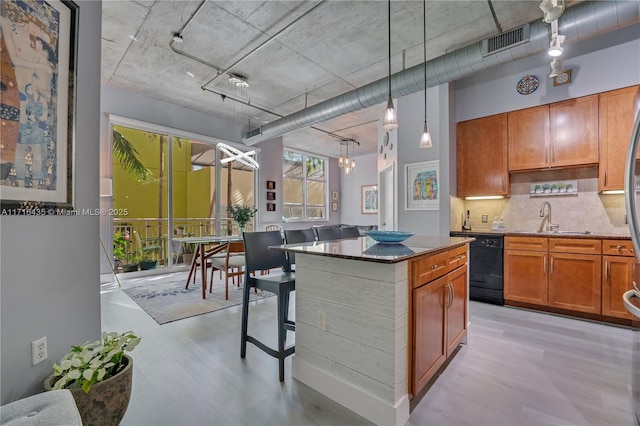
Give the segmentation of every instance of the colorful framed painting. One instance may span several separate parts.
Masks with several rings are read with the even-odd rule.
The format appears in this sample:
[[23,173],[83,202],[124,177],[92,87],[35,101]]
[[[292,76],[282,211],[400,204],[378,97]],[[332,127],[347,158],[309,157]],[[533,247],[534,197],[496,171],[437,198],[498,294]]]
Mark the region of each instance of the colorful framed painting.
[[439,210],[440,195],[439,186],[440,173],[439,172],[439,160],[409,164],[405,165],[405,195],[406,197],[405,210]]
[[361,190],[361,214],[378,214],[378,189],[377,185],[362,185]]
[[2,59],[0,71],[2,86],[1,112],[3,125],[0,146],[0,201],[3,214],[56,214],[61,210],[74,209],[74,162],[75,86],[77,42],[78,6],[71,1],[48,0],[44,1],[13,1],[3,2],[1,18],[2,40]]

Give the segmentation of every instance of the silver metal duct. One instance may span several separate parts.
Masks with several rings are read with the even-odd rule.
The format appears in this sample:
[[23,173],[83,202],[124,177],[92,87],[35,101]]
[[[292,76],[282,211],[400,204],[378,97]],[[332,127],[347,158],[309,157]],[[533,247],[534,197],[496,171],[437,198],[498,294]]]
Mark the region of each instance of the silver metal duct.
[[[482,58],[482,41],[427,61],[427,88],[463,78],[492,67],[527,57],[545,51],[549,48],[549,26],[540,20],[530,23],[529,42]],[[388,94],[388,76],[379,80],[317,104],[251,130],[245,134],[244,143],[251,145],[355,111],[379,104],[387,100]],[[568,42],[577,42],[596,36],[636,23],[640,21],[640,0],[618,0],[616,1],[585,1],[566,10],[559,21],[560,34],[566,35]],[[424,90],[424,70],[425,62],[391,75],[392,92],[395,98]]]

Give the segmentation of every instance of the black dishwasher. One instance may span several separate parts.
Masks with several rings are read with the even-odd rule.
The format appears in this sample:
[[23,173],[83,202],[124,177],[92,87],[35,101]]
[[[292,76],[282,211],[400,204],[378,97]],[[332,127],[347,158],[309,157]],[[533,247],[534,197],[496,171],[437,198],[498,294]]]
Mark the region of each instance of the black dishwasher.
[[471,232],[451,232],[451,236],[473,237],[476,240],[470,243],[469,264],[469,298],[473,300],[500,305],[504,305],[503,278],[503,233],[477,232],[469,231]]

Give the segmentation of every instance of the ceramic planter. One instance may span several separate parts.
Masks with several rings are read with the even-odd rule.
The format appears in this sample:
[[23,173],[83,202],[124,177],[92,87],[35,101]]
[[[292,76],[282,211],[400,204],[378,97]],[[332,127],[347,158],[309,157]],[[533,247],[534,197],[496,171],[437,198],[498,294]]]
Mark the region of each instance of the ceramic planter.
[[157,265],[157,260],[151,260],[149,261],[141,261],[140,264],[140,269],[143,270],[147,270],[156,269]]
[[[80,387],[70,387],[69,389],[72,393],[81,416],[83,424],[87,425],[106,426],[117,426],[123,418],[128,406],[130,398],[132,384],[133,364],[133,359],[127,355],[123,355],[127,363],[123,370],[114,376],[106,380],[93,384],[88,394],[83,391]],[[53,374],[45,380],[44,385],[46,391],[51,390],[55,383]]]

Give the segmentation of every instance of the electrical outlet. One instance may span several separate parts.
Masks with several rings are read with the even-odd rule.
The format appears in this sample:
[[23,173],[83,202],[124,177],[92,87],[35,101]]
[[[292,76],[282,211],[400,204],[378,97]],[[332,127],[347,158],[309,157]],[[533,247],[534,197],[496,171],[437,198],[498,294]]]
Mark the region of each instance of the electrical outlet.
[[326,312],[322,311],[317,311],[317,328],[323,331],[326,331],[327,320],[326,316]]
[[32,342],[32,366],[36,365],[47,359],[48,356],[47,351],[47,339],[45,335],[44,337]]
[[488,223],[488,216],[487,214],[483,214],[482,217],[482,223]]

